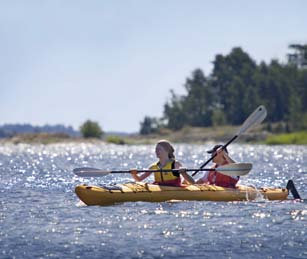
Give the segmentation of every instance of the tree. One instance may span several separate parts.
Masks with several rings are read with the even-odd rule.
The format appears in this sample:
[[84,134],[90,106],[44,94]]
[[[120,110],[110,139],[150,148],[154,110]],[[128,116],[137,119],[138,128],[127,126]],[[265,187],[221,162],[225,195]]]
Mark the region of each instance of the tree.
[[90,120],[86,120],[80,127],[80,131],[83,137],[86,138],[101,138],[103,134],[103,132],[101,128],[98,123]]
[[150,134],[155,133],[157,132],[160,126],[159,123],[158,119],[149,117],[150,116],[145,116],[144,120],[141,123],[140,134],[142,135],[146,135]]
[[167,126],[167,128],[174,130],[178,130],[185,126],[187,120],[186,119],[186,114],[184,113],[183,106],[183,99],[182,97],[175,94],[173,90],[171,90],[171,95],[172,95],[170,103],[168,101],[164,106],[164,118],[166,122]]
[[289,131],[291,131],[293,129],[301,129],[302,127],[303,121],[301,117],[302,114],[300,113],[301,109],[301,105],[300,98],[294,94],[290,96],[290,101],[288,118],[287,121],[289,125],[290,129]]
[[258,98],[256,94],[254,79],[254,74],[256,70],[257,66],[255,62],[241,48],[237,47],[238,48],[233,48],[230,54],[225,56],[218,54],[213,62],[214,66],[212,76],[212,87],[214,87],[218,105],[222,108],[225,114],[227,123],[240,125],[257,104]]
[[167,122],[167,127],[174,130],[178,130],[182,128],[187,125],[198,127],[210,126],[212,123],[211,118],[215,100],[213,90],[208,80],[201,69],[195,69],[192,73],[191,78],[186,78],[185,88],[187,92],[187,96],[179,96],[174,93],[174,91],[171,91],[172,96],[171,101],[165,104],[164,109],[164,117]]
[[[305,70],[300,70],[298,74],[298,81],[296,85],[297,85],[297,92],[301,99],[302,109],[303,112],[307,113],[307,86],[307,69],[303,69]],[[306,58],[307,60],[307,57]]]
[[216,108],[212,113],[212,119],[211,117],[212,125],[213,126],[221,126],[226,124],[226,120],[224,112],[219,108]]
[[186,81],[185,87],[187,91],[187,96],[183,100],[183,109],[188,125],[199,127],[209,126],[213,123],[211,121],[213,106],[215,99],[212,90],[211,86],[208,81],[201,69],[197,69],[193,71],[191,80],[189,77]]
[[307,44],[301,45],[303,44],[292,44],[288,46],[289,48],[294,50],[294,53],[288,54],[288,63],[296,66],[299,68],[306,68],[307,66]]
[[166,127],[173,130],[178,130],[186,126],[194,126],[199,127],[228,124],[237,125],[241,124],[255,108],[261,104],[265,105],[268,111],[267,122],[272,123],[287,124],[287,128],[293,130],[306,129],[307,121],[307,71],[305,64],[307,57],[307,45],[301,46],[289,46],[299,51],[300,59],[305,58],[305,61],[299,65],[294,65],[290,61],[286,64],[279,63],[278,60],[273,60],[268,64],[261,62],[259,66],[250,56],[239,47],[233,48],[229,54],[224,56],[220,54],[216,56],[213,62],[213,72],[206,78],[201,69],[196,69],[192,72],[192,76],[187,78],[184,86],[187,93],[180,96],[171,91],[171,99],[164,106],[164,118],[166,122]]

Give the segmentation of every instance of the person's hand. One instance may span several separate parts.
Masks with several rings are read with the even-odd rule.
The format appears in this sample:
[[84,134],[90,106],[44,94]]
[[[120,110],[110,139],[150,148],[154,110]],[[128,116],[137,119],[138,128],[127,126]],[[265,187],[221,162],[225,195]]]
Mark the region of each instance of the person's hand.
[[180,167],[178,170],[179,173],[181,174],[186,172],[187,168],[183,167]]
[[218,149],[217,149],[216,153],[217,155],[223,152],[224,151],[222,147]]

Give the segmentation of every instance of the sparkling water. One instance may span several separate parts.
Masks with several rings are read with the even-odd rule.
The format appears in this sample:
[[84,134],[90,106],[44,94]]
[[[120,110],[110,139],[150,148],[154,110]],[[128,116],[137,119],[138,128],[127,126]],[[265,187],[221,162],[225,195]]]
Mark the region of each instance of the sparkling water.
[[[306,205],[307,161],[307,146],[277,146],[232,144],[229,148],[230,156],[238,162],[253,162],[253,169],[248,175],[241,178],[240,183],[257,186],[285,187],[288,179],[293,179],[303,201],[268,201],[261,198],[252,202],[218,202],[194,201],[151,203],[144,202],[126,203],[106,207],[94,206],[85,206],[74,193],[74,187],[82,183],[98,185],[130,182],[133,178],[128,174],[112,174],[99,178],[83,179],[72,174],[72,168],[87,166],[105,169],[116,169],[145,168],[156,159],[153,145],[121,146],[106,144],[70,144],[35,145],[21,144],[5,144],[0,146],[0,258],[190,258],[307,258],[307,209]],[[206,144],[201,145],[175,144],[177,158],[188,168],[198,167],[210,157],[206,152],[212,145]]]

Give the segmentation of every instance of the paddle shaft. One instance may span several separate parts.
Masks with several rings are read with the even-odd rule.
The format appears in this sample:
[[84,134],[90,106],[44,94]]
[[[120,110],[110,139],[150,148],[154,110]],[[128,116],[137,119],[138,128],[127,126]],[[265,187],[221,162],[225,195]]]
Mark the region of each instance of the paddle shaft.
[[152,169],[154,170],[149,169],[139,170],[135,169],[125,170],[117,170],[111,171],[94,168],[82,167],[84,168],[76,168],[72,171],[77,175],[83,177],[98,177],[103,176],[114,173],[116,174],[123,173],[133,173],[131,172],[140,173],[156,173],[168,172],[181,173],[198,170],[201,171],[214,171],[218,170],[220,173],[231,176],[238,176],[247,174],[252,168],[252,164],[250,163],[231,163],[233,164],[229,164],[219,167],[218,169],[214,168],[191,169],[182,168],[178,169]]
[[[172,172],[179,173],[181,170],[186,172],[198,170],[203,171],[214,171],[217,169],[211,168],[194,169],[196,168],[192,169],[158,169],[152,170],[148,169],[140,170],[117,170],[109,171],[95,170],[91,170],[91,172],[95,172],[100,173],[98,172],[110,174],[118,173],[116,174],[127,173],[135,172],[138,173],[144,173],[151,172],[149,173],[162,172]],[[79,171],[82,173],[82,170]],[[85,170],[84,172],[86,172]]]

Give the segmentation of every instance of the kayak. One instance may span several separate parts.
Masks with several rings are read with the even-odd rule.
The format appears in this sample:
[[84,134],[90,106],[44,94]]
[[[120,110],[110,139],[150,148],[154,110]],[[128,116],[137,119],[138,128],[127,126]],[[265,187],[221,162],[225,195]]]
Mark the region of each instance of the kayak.
[[126,202],[135,202],[139,201],[150,202],[161,202],[173,200],[184,200],[207,201],[250,201],[262,198],[269,200],[286,200],[290,191],[286,188],[261,188],[257,189],[253,187],[240,185],[235,188],[226,188],[213,185],[190,185],[179,187],[169,186],[165,186],[140,182],[134,182],[107,186],[96,186],[80,185],[75,188],[75,191],[78,197],[87,205],[99,205],[103,206]]
[[226,188],[213,185],[190,185],[181,187],[165,186],[137,182],[135,183],[129,183],[110,186],[94,186],[80,185],[75,188],[75,191],[78,197],[87,205],[100,205],[102,206],[115,204],[115,203],[143,201],[148,202],[161,202],[173,200],[185,200],[208,201],[250,201],[259,198],[263,198],[269,200],[283,200],[287,199],[289,193],[287,188],[262,188],[258,189],[248,186],[239,185],[235,188]]

